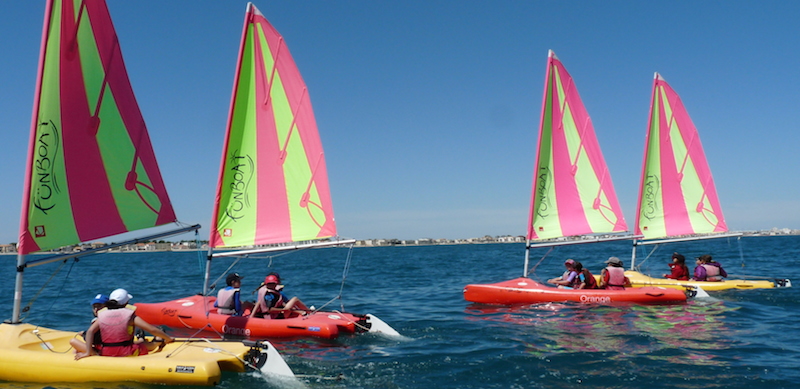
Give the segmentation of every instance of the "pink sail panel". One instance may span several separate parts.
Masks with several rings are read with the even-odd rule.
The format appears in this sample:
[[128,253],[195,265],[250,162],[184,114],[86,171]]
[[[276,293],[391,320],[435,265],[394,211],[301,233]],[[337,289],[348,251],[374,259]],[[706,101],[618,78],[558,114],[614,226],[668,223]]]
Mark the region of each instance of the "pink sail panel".
[[307,88],[282,37],[251,3],[246,16],[224,148],[210,240],[212,247],[224,247],[293,242],[336,236],[336,230],[324,156]]
[[21,224],[19,250],[22,254],[64,246],[173,222],[176,218],[159,170],[146,127],[130,84],[117,37],[105,1],[68,1],[52,0],[47,6],[32,124]]
[[536,160],[527,238],[531,240],[590,234],[627,231],[627,226],[589,116],[581,100],[573,80],[563,65],[551,50],[548,60]]
[[654,81],[649,130],[647,136],[635,231],[647,239],[706,233],[726,232],[727,228],[713,180],[698,133],[678,95],[660,75],[656,74]]

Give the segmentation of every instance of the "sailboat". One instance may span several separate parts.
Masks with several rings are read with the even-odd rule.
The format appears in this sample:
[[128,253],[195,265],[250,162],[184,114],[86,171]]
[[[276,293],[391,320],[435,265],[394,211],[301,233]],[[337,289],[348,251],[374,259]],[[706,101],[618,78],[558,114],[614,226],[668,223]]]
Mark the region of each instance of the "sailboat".
[[[464,287],[464,298],[469,302],[491,304],[514,304],[569,301],[583,303],[665,303],[684,302],[687,297],[683,291],[658,287],[617,290],[593,289],[564,289],[551,287],[528,278],[529,256],[531,248],[581,243],[631,239],[630,235],[613,235],[624,233],[627,228],[612,182],[589,116],[581,100],[573,80],[560,60],[550,51],[548,57],[540,125],[533,179],[532,197],[529,215],[524,271],[522,277],[494,284],[471,284]],[[559,238],[562,242],[546,241]]]
[[[337,235],[323,150],[306,86],[283,38],[251,2],[246,12],[215,200],[203,294],[160,303],[136,303],[138,315],[150,322],[174,327],[212,330],[222,334],[255,338],[298,337],[336,338],[341,334],[369,332],[397,335],[396,331],[373,315],[333,311],[287,312],[282,319],[261,318],[220,314],[215,306],[216,297],[208,296],[211,262],[213,258],[249,256],[265,252],[351,244],[355,240],[339,240]],[[213,249],[240,248],[232,252]]]
[[626,274],[634,286],[650,286],[654,285],[682,288],[688,285],[700,287],[708,291],[731,289],[753,289],[791,286],[790,280],[782,279],[767,280],[757,279],[728,279],[720,282],[702,281],[684,281],[649,277],[636,270],[636,246],[691,240],[737,236],[742,235],[729,233],[708,163],[697,130],[679,96],[659,73],[655,73],[652,92],[648,131],[646,139],[634,234],[643,238],[634,240],[631,268]]
[[[12,318],[0,325],[0,380],[22,382],[109,382],[132,381],[148,383],[189,385],[215,385],[221,381],[222,371],[242,372],[252,367],[291,377],[293,373],[269,342],[208,342],[202,339],[179,340],[147,355],[129,358],[94,356],[75,361],[69,342],[79,333],[46,328],[22,322],[21,311],[24,272],[27,268],[95,253],[101,250],[91,250],[76,254],[29,257],[34,253],[176,222],[176,217],[160,173],[146,127],[132,90],[108,8],[103,0],[48,0],[46,9],[33,113],[22,209]],[[160,238],[199,229],[199,224],[107,246],[103,250],[135,242]]]

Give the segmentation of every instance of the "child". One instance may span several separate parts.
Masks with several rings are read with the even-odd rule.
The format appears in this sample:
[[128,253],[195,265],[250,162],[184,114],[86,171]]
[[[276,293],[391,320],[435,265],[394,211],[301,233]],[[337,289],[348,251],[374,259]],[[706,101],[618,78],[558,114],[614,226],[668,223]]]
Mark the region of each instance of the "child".
[[689,272],[688,268],[685,263],[685,257],[677,252],[672,254],[672,263],[668,264],[671,269],[671,274],[665,274],[663,275],[665,278],[679,280],[689,280]]

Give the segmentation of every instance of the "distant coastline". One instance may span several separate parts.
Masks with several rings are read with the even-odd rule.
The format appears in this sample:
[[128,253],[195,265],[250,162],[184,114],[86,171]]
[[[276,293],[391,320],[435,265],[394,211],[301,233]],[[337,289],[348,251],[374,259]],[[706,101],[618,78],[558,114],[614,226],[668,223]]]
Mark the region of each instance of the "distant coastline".
[[[90,250],[120,253],[154,252],[175,251],[208,251],[208,241],[184,241],[176,242],[158,241],[126,245],[103,251],[103,247],[108,244],[101,242],[96,242],[64,247],[37,254],[64,254],[75,253]],[[361,247],[416,246],[443,245],[472,244],[515,243],[526,243],[525,236],[521,235],[512,236],[508,235],[498,236],[487,235],[482,237],[461,239],[425,238],[405,240],[388,238],[355,240],[354,247]],[[754,237],[763,236],[785,236],[800,235],[800,230],[784,228],[774,228],[770,230],[747,231],[733,232],[742,236]],[[16,243],[0,245],[0,255],[17,255]],[[585,239],[585,237],[572,237],[553,240],[554,244],[560,241],[571,241]]]

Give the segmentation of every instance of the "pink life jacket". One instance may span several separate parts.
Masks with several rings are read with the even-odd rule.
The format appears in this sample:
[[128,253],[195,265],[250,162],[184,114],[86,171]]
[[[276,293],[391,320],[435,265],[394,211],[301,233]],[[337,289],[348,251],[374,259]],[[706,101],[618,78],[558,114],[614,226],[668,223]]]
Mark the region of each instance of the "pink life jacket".
[[605,282],[605,289],[612,290],[623,290],[625,285],[625,280],[624,269],[620,267],[610,266],[605,268],[608,278]]
[[113,309],[105,308],[99,311],[97,317],[101,335],[102,343],[101,355],[106,356],[126,356],[147,355],[147,348],[142,344],[134,344],[133,337],[135,312],[133,310],[124,308]]
[[[263,286],[258,289],[257,302],[260,302],[260,306],[258,312],[253,313],[260,313],[266,315],[270,308],[280,308],[285,306],[286,302],[283,297],[282,293],[278,292],[269,292],[267,286]],[[273,296],[277,296],[277,300],[273,299],[271,306],[265,299],[268,293],[273,294]],[[280,313],[271,313],[270,316],[272,318],[276,318],[282,314]]]
[[713,265],[707,264],[700,265],[705,269],[706,273],[706,281],[723,281],[723,277],[720,275],[720,271],[719,267]]

